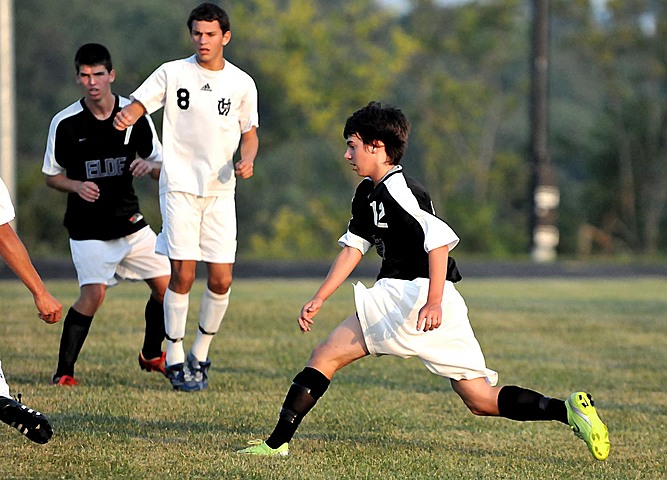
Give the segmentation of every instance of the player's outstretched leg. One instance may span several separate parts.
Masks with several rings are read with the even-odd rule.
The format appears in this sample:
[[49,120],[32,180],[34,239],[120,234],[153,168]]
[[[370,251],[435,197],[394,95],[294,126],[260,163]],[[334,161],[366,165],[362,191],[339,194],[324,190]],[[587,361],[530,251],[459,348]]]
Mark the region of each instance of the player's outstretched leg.
[[591,454],[598,460],[604,460],[608,457],[610,450],[610,444],[607,427],[600,419],[594,406],[594,402],[590,394],[583,392],[575,392],[570,395],[566,401],[568,422],[572,429],[575,435],[585,441]]
[[278,455],[285,456],[289,454],[288,444],[305,415],[313,408],[318,400],[328,388],[330,381],[326,376],[314,368],[307,367],[295,377],[286,397],[281,410],[278,422],[271,436],[265,441],[253,441],[251,446],[238,451],[237,453],[244,454],[268,456]]
[[0,420],[5,423],[13,427],[32,441],[40,444],[44,444],[48,442],[52,436],[53,432],[52,428],[46,416],[39,412],[11,398],[0,397]]

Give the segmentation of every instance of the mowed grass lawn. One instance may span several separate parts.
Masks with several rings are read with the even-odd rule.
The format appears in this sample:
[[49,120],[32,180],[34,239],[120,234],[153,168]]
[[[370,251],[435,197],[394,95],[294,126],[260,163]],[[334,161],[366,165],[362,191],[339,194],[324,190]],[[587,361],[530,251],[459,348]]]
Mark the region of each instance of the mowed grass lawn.
[[[471,321],[485,353],[488,366],[498,371],[503,384],[519,384],[562,399],[576,389],[590,390],[611,433],[612,451],[607,462],[596,462],[566,426],[558,423],[521,423],[499,418],[482,418],[471,415],[443,379],[429,373],[418,359],[366,358],[342,370],[296,434],[288,458],[255,458],[235,454],[249,439],[266,437],[272,430],[283,399],[294,375],[301,370],[310,352],[340,320],[354,311],[351,286],[344,286],[326,304],[312,333],[302,336],[295,321],[300,308],[320,284],[316,281],[238,280],[233,287],[232,302],[223,325],[212,346],[209,390],[193,394],[175,393],[164,377],[139,371],[136,358],[143,338],[143,311],[148,289],[142,284],[122,284],[110,290],[80,356],[76,374],[82,385],[71,389],[49,385],[56,363],[62,325],[48,326],[37,319],[30,295],[18,281],[0,282],[0,359],[13,393],[21,392],[25,403],[48,414],[56,433],[49,445],[35,445],[10,428],[0,424],[0,478],[263,479],[606,479],[667,478],[667,278],[602,280],[467,279],[458,285],[470,308]],[[73,280],[47,283],[68,308],[79,292]],[[194,337],[202,283],[197,283],[192,296],[186,348]]]

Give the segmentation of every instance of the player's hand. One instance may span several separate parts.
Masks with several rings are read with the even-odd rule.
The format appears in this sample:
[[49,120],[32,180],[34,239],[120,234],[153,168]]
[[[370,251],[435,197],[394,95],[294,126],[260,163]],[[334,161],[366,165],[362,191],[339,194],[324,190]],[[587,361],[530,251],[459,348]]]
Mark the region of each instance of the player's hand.
[[419,311],[416,328],[418,331],[423,330],[424,332],[433,330],[441,326],[442,320],[442,308],[440,303],[435,303],[431,304],[427,303]]
[[[118,130],[123,131],[135,124],[138,120],[143,114],[143,106],[136,110],[134,106],[135,102],[123,108],[118,112],[114,118],[113,123],[114,128]],[[141,114],[137,115],[137,110],[141,110]]]
[[254,161],[249,161],[242,159],[235,164],[235,174],[243,179],[247,179],[253,176],[254,170]]
[[150,173],[155,167],[154,162],[148,161],[140,158],[136,158],[131,164],[129,169],[135,178],[140,178]]
[[51,324],[57,323],[62,318],[62,304],[57,300],[48,292],[34,295],[35,304],[38,310],[38,317],[46,323]]
[[323,303],[322,299],[314,298],[311,300],[302,307],[300,315],[298,321],[299,326],[302,333],[308,333],[311,329],[311,325],[314,325],[313,317],[318,313]]
[[90,202],[95,202],[99,198],[100,194],[99,188],[94,182],[86,181],[78,184],[76,189],[76,193],[84,200]]

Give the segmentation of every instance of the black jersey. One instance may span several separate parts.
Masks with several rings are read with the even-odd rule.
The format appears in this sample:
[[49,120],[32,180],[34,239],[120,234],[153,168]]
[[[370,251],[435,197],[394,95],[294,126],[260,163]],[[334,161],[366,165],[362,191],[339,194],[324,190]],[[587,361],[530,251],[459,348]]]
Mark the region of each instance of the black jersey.
[[[429,193],[419,183],[403,174],[401,166],[395,166],[376,187],[370,178],[364,179],[358,186],[352,201],[352,217],[349,223],[347,233],[338,241],[342,245],[358,247],[364,254],[373,244],[382,259],[382,265],[377,278],[393,278],[411,280],[420,277],[429,278],[428,251],[446,245],[451,249],[457,244],[459,239],[450,227],[442,220],[436,216]],[[461,278],[453,258],[449,257],[446,280],[457,283]]]
[[146,116],[140,118],[132,128],[125,131],[118,131],[113,126],[113,119],[118,111],[130,101],[117,95],[114,110],[107,120],[99,120],[87,108],[83,99],[74,103],[55,116],[51,123],[45,156],[43,172],[48,175],[63,173],[70,179],[95,182],[100,190],[99,200],[91,203],[84,200],[75,192],[68,195],[64,224],[73,240],[107,240],[121,238],[137,231],[147,225],[140,213],[139,203],[132,184],[133,178],[129,168],[134,158],[157,159],[160,147],[153,125]]

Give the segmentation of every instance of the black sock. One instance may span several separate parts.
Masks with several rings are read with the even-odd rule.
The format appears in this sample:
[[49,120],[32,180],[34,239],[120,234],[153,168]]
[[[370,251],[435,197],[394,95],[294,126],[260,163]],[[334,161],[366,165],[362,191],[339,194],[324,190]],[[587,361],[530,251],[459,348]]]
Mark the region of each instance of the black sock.
[[498,407],[501,416],[514,420],[521,421],[550,420],[555,420],[567,424],[567,413],[564,400],[547,397],[537,392],[516,386],[505,386],[500,390],[498,398]]
[[74,376],[74,366],[90,329],[93,317],[81,314],[73,308],[70,308],[64,321],[63,330],[60,343],[59,356],[57,369],[54,376],[59,377],[65,375]]
[[266,440],[266,444],[272,448],[277,448],[283,444],[290,441],[304,416],[313,408],[318,400],[325,392],[329,386],[330,380],[318,370],[307,367],[295,377],[286,397],[281,410],[278,422],[271,436]]
[[165,325],[163,304],[159,302],[151,296],[148,301],[145,308],[145,332],[144,341],[142,349],[142,354],[145,359],[151,359],[162,356],[162,343],[165,337]]

